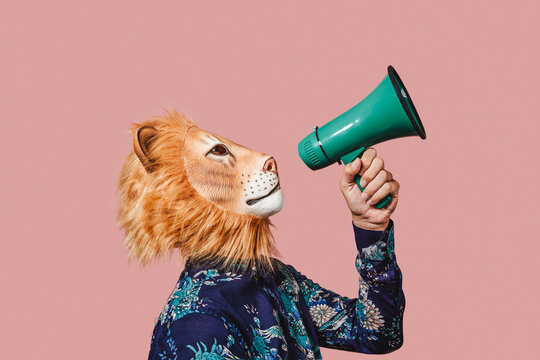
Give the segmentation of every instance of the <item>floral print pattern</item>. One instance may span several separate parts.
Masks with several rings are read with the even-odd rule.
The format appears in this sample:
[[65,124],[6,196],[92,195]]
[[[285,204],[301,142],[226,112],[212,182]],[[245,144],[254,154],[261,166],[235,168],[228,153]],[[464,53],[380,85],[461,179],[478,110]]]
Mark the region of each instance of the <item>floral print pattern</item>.
[[336,311],[331,307],[326,304],[317,304],[309,308],[310,314],[313,320],[317,326],[321,326],[322,325],[331,319],[336,313]]
[[403,342],[402,325],[405,300],[401,285],[401,273],[395,261],[393,231],[393,222],[390,227],[373,238],[359,239],[364,232],[355,232],[358,251],[355,262],[359,277],[358,298],[351,299],[324,288],[299,272],[293,267],[276,260],[280,270],[273,276],[255,276],[251,274],[237,274],[187,263],[155,325],[149,359],[193,359],[198,360],[241,359],[321,359],[320,346],[366,353],[387,353],[399,348]]

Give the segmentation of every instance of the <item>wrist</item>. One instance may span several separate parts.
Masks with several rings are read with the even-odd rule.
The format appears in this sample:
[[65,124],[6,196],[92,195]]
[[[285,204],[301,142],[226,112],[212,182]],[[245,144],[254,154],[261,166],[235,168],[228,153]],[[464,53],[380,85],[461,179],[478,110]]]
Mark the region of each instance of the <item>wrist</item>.
[[390,222],[390,220],[385,221],[387,222],[381,223],[375,223],[367,221],[362,219],[358,219],[353,216],[352,220],[354,225],[359,228],[366,230],[377,231],[382,231],[386,230]]

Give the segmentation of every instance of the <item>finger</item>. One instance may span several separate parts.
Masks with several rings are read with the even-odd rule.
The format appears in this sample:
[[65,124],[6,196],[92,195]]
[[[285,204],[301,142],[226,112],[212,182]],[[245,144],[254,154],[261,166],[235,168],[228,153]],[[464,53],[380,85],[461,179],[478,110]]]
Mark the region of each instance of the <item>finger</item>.
[[[370,198],[372,196],[388,181],[389,181],[388,172],[384,169],[382,169],[375,177],[373,180],[368,183],[363,192],[362,197],[366,200]],[[361,178],[364,179],[364,177]]]
[[390,202],[384,209],[385,209],[391,213],[396,209],[398,201],[398,194],[392,194],[392,198]]
[[377,153],[375,149],[370,147],[364,151],[361,157],[362,165],[362,166],[361,170],[359,174],[362,175],[365,170],[368,169],[372,162],[375,157],[376,157]]
[[368,202],[371,206],[371,204],[376,204],[387,195],[391,194],[392,197],[398,193],[399,189],[399,184],[396,180],[392,180],[394,181],[385,182],[373,195],[369,200]]
[[341,181],[341,185],[344,186],[348,186],[352,183],[356,184],[354,179],[359,170],[360,170],[361,162],[360,158],[356,158],[354,161],[346,165],[343,171]]
[[365,171],[361,176],[362,176],[361,183],[361,186],[364,187],[372,181],[375,177],[384,167],[384,161],[379,157],[375,157],[372,161],[370,166]]

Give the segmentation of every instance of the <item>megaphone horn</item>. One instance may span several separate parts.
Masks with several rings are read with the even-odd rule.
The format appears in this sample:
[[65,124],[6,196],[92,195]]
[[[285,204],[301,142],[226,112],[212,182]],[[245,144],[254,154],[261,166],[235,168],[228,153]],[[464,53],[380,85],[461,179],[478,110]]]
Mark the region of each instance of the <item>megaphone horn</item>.
[[[425,139],[427,135],[413,102],[401,79],[392,65],[387,67],[388,73],[377,87],[365,98],[352,108],[321,127],[313,126],[313,132],[306,136],[298,145],[299,156],[310,169],[317,170],[337,162],[347,164],[351,162],[357,157],[361,157],[366,148],[381,142],[399,137],[416,136]],[[388,195],[373,206],[380,208],[386,206],[392,198]],[[357,175],[354,179],[362,191],[365,189],[359,184],[361,177]]]

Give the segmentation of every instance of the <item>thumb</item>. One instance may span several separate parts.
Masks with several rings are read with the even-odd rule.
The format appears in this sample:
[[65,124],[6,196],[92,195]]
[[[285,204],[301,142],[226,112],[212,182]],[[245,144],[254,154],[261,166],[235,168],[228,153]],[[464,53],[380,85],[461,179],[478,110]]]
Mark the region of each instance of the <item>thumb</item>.
[[342,176],[342,185],[346,186],[351,184],[352,183],[356,184],[354,179],[361,167],[361,161],[359,157],[357,157],[354,161],[346,165]]

